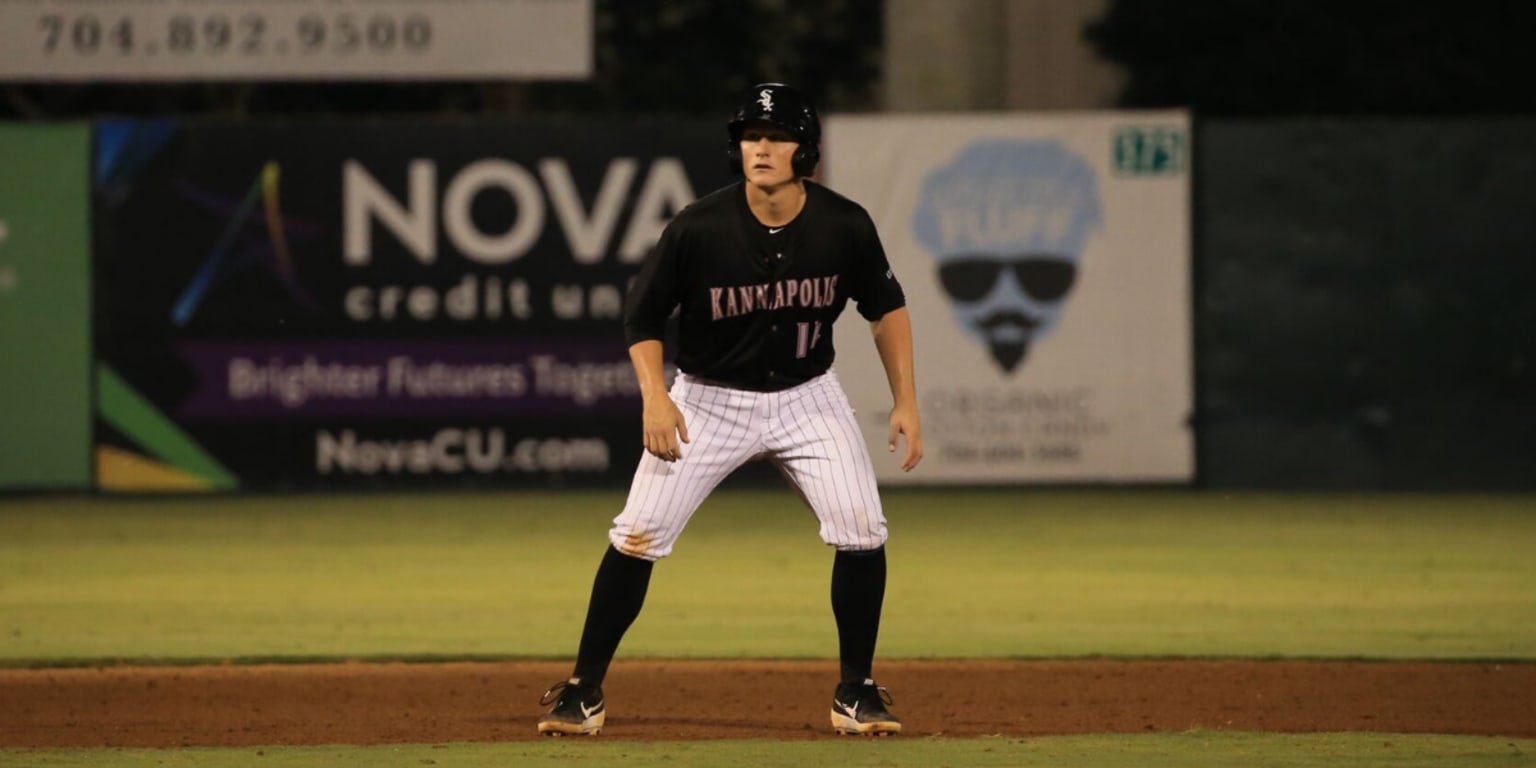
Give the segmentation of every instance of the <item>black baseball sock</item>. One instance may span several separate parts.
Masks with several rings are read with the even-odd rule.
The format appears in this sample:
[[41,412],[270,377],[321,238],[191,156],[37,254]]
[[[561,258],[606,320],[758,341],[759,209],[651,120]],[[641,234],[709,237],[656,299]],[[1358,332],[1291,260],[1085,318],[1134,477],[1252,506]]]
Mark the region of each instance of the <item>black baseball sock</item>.
[[573,676],[588,684],[601,685],[622,637],[641,611],[655,562],[625,555],[609,545],[596,573]]
[[881,548],[865,551],[838,551],[835,556],[831,584],[831,600],[839,636],[841,671],[841,683],[860,684],[872,676],[872,668],[882,608],[887,573],[885,550]]

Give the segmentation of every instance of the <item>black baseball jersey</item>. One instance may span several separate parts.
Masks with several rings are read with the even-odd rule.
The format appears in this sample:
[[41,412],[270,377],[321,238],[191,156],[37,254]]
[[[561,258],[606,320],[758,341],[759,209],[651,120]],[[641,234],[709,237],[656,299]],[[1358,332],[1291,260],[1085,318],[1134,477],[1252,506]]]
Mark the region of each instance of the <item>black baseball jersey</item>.
[[685,373],[737,388],[771,392],[800,384],[829,370],[834,358],[833,325],[850,298],[863,318],[873,321],[905,305],[904,293],[889,266],[872,219],[860,205],[814,182],[804,181],[807,198],[797,218],[782,228],[767,228],[756,219],[746,201],[745,180],[708,194],[680,211],[667,226],[626,296],[624,325],[627,343],[664,338],[668,317],[680,309],[677,367]]

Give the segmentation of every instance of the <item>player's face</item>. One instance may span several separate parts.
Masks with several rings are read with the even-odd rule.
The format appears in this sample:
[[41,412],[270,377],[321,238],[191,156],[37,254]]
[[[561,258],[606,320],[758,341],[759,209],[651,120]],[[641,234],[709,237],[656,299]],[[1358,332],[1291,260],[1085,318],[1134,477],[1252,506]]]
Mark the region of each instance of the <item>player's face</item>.
[[784,129],[769,125],[750,125],[742,130],[740,142],[744,175],[748,181],[761,187],[774,187],[794,180],[793,158],[799,144],[795,136]]

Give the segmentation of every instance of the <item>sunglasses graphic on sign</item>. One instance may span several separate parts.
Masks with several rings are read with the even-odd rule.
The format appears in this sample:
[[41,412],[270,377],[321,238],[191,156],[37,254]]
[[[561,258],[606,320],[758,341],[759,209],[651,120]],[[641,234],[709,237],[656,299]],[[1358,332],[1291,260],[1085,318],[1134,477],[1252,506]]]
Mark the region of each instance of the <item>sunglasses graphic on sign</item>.
[[1030,298],[1043,302],[1060,301],[1067,295],[1076,279],[1077,267],[1074,263],[1051,256],[1025,256],[1014,258],[1003,258],[987,255],[959,255],[939,265],[938,270],[941,285],[948,296],[957,301],[972,302],[981,300],[994,290],[1004,272],[1010,272],[1015,283]]
[[1013,373],[1024,361],[1030,347],[1054,329],[1078,277],[1080,256],[1090,232],[1100,226],[1100,206],[1094,172],[1086,162],[1055,141],[979,140],[965,147],[949,164],[934,169],[924,180],[912,224],[918,240],[935,258],[939,285],[949,299],[956,324],[983,347],[1003,372]]

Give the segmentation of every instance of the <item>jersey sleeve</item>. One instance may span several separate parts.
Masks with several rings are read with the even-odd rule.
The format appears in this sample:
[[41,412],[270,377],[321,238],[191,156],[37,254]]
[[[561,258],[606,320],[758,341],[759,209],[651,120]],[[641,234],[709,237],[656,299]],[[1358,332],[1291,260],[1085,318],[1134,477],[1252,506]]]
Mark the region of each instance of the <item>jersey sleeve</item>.
[[859,314],[872,323],[890,312],[905,306],[905,296],[901,286],[889,264],[874,223],[867,213],[861,211],[855,230],[856,269],[858,270],[857,291],[854,296]]
[[623,317],[624,332],[627,345],[647,340],[664,340],[668,319],[679,303],[677,274],[680,257],[680,229],[675,218],[664,230],[656,245],[647,256],[626,295]]

